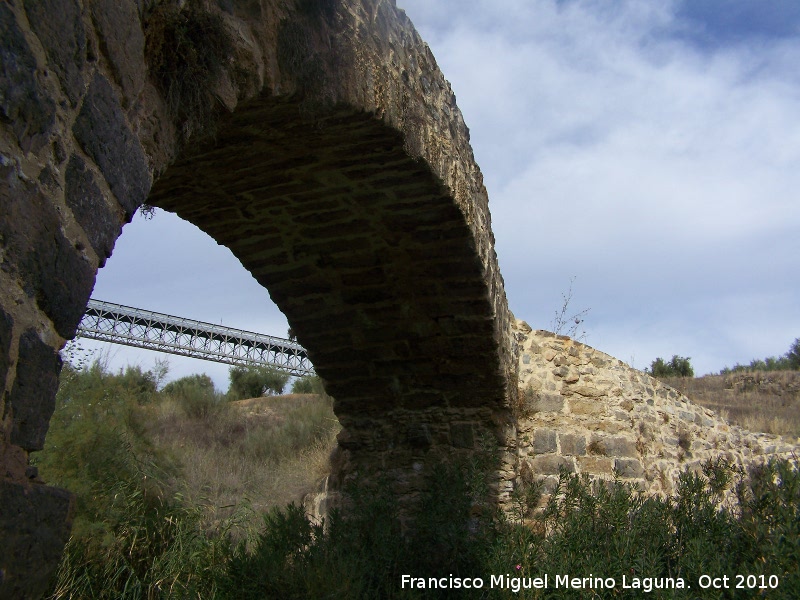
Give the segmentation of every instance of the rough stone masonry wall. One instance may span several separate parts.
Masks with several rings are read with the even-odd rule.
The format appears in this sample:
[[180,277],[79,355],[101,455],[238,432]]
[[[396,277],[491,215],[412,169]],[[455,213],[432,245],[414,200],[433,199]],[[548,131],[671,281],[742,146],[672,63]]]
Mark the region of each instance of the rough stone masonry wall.
[[634,484],[648,494],[672,494],[680,472],[687,468],[697,468],[709,459],[724,457],[738,465],[746,466],[772,456],[789,457],[800,450],[796,441],[762,433],[753,433],[729,424],[711,411],[695,404],[672,388],[610,356],[569,338],[544,331],[535,331],[523,321],[516,321],[516,332],[520,353],[520,415],[518,423],[519,480],[545,480],[546,486],[555,483],[561,467],[572,473],[586,473],[592,478],[611,479],[615,470],[623,480]]

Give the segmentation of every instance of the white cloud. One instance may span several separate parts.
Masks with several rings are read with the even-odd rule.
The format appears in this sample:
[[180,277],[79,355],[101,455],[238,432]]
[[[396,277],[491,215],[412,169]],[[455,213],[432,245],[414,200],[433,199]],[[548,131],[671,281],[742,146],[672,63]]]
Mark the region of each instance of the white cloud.
[[[800,289],[789,273],[800,272],[798,191],[800,187],[800,121],[800,80],[795,71],[800,49],[797,39],[779,39],[703,49],[684,37],[692,25],[675,18],[676,3],[637,1],[603,4],[579,1],[473,2],[459,11],[452,2],[401,1],[424,34],[454,90],[471,132],[475,154],[487,180],[499,257],[513,311],[540,327],[547,327],[571,276],[576,276],[576,308],[591,306],[589,341],[623,357],[653,353],[691,355],[709,371],[740,359],[785,351],[787,326],[800,334],[795,308],[800,304]],[[733,308],[718,313],[720,303]]]

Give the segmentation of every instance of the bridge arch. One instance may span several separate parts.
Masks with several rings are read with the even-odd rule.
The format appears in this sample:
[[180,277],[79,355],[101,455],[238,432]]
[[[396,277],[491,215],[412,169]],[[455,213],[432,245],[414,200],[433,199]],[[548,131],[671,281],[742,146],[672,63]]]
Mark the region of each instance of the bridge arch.
[[[50,0],[0,5],[4,49],[0,83],[2,291],[0,295],[0,388],[3,392],[2,501],[16,510],[0,519],[8,553],[1,557],[10,581],[35,590],[38,581],[13,554],[43,556],[33,570],[48,575],[68,529],[69,495],[41,484],[28,464],[28,453],[42,448],[57,385],[59,347],[74,333],[90,295],[96,272],[110,254],[122,225],[144,202],[175,212],[227,246],[266,289],[287,318],[337,403],[335,409],[343,425],[336,481],[377,471],[389,475],[398,494],[413,495],[431,465],[476,448],[478,439],[485,436],[511,455],[515,432],[510,408],[516,391],[516,359],[510,317],[494,250],[487,196],[455,98],[429,50],[403,12],[390,0],[219,2],[164,2]],[[172,87],[169,82],[199,75],[169,57],[170,18],[196,25],[213,47],[202,85]],[[509,490],[513,468],[496,481],[499,497]],[[44,516],[46,535],[31,524]]]

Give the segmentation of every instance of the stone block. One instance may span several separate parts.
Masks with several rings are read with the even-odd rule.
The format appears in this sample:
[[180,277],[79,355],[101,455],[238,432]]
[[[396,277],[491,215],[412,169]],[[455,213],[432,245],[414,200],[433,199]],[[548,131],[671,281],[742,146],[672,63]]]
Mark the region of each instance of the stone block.
[[144,152],[138,140],[129,128],[115,92],[107,80],[98,72],[93,79],[85,98],[80,112],[73,126],[73,134],[86,152],[98,166],[117,200],[130,219],[138,207],[145,201],[151,185],[151,180]]
[[534,453],[539,454],[553,453],[557,451],[557,435],[555,430],[544,428],[539,428],[534,433],[533,449]]
[[82,227],[99,259],[101,268],[111,255],[115,242],[121,230],[121,226],[117,218],[112,212],[96,182],[93,174],[79,155],[73,155],[68,163],[65,176],[66,184],[66,202],[78,223]]
[[[606,394],[602,389],[588,385],[580,385],[578,386],[572,386],[569,388],[571,393],[585,397],[590,398],[597,398]],[[569,382],[569,378],[565,377],[565,381]]]
[[605,407],[604,403],[594,400],[587,399],[578,397],[580,398],[570,398],[569,403],[569,409],[571,413],[579,415],[599,415],[605,412]]
[[59,215],[50,202],[34,185],[0,168],[0,176],[7,174],[6,179],[0,179],[0,187],[9,187],[1,193],[9,193],[9,201],[0,203],[0,238],[4,241],[5,251],[0,259],[0,268],[19,277],[24,292],[47,314],[62,337],[69,338],[73,335],[83,313],[94,283],[94,270],[63,234]]
[[586,439],[584,435],[569,433],[559,433],[559,438],[561,453],[565,455],[582,456],[586,454]]
[[101,49],[107,56],[117,82],[122,90],[126,106],[131,105],[144,86],[146,74],[144,55],[145,42],[137,10],[135,4],[116,0],[94,0],[91,4],[92,16],[102,40]]
[[0,480],[0,531],[3,535],[3,541],[0,545],[0,598],[40,598],[45,594],[57,567],[64,547],[68,539],[72,520],[73,496],[64,489],[35,484],[27,487],[7,480]]
[[614,459],[605,457],[581,456],[576,459],[581,473],[598,474],[612,474],[614,467]]
[[[10,355],[11,342],[13,330],[13,319],[0,306],[0,398],[2,398],[5,388],[8,369],[11,363],[9,353]],[[0,407],[0,415],[4,411]]]
[[628,478],[635,478],[642,477],[644,473],[644,470],[640,461],[636,459],[626,458],[618,458],[614,460],[614,467],[621,477]]
[[575,465],[573,459],[557,455],[552,454],[548,455],[535,456],[530,462],[530,468],[532,473],[542,475],[557,475],[562,467],[571,473],[575,473]]
[[637,457],[639,454],[636,447],[635,441],[625,436],[620,435],[618,436],[609,436],[598,440],[598,446],[606,456],[617,457]]
[[41,450],[44,444],[44,440],[55,405],[55,394],[59,385],[58,376],[62,365],[60,354],[40,340],[35,330],[29,328],[20,337],[16,376],[9,398],[13,419],[11,434],[11,443],[30,451]]
[[[73,106],[77,104],[83,89],[82,69],[85,63],[86,49],[86,38],[81,17],[81,8],[78,0],[25,0],[24,4],[30,25],[44,48],[48,59],[48,66],[56,73],[63,89]],[[49,15],[59,15],[56,20]]]
[[37,69],[37,62],[23,34],[17,24],[15,16],[8,3],[0,3],[0,38],[2,38],[3,51],[0,55],[0,115],[10,126],[24,152],[37,152],[47,143],[55,122],[56,106],[36,77]]
[[535,412],[561,412],[564,407],[565,401],[564,397],[553,393],[538,393],[533,399],[526,403],[526,407]]
[[432,444],[432,437],[427,424],[413,423],[406,428],[406,441],[410,447],[417,449],[428,449]]
[[459,448],[474,448],[474,437],[472,424],[468,423],[450,423],[450,438],[452,446]]

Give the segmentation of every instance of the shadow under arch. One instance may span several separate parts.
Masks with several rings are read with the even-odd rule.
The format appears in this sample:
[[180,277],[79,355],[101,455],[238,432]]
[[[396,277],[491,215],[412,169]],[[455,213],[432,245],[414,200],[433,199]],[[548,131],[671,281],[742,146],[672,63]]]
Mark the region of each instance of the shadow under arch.
[[403,135],[368,113],[341,104],[308,120],[293,100],[268,97],[248,102],[220,124],[214,142],[191,149],[167,169],[155,184],[146,202],[173,212],[202,229],[220,244],[226,245],[270,295],[286,317],[336,402],[335,410],[344,428],[339,444],[348,456],[339,479],[351,472],[368,470],[393,471],[404,481],[425,462],[437,462],[453,451],[472,451],[482,435],[496,435],[497,413],[505,412],[508,377],[503,364],[492,295],[472,231],[449,190],[421,159],[409,155]]

